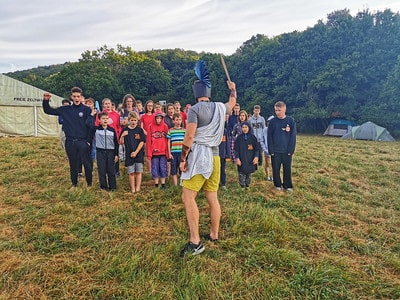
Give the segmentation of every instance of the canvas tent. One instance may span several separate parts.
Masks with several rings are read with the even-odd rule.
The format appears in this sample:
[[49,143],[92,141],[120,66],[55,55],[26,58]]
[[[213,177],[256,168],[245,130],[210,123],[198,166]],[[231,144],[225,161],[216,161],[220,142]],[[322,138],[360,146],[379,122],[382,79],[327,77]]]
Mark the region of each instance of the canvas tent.
[[361,125],[352,127],[351,131],[347,134],[342,137],[344,139],[358,139],[362,140],[385,141],[395,141],[395,140],[391,135],[386,128],[377,125],[372,122],[368,121],[368,122],[364,123]]
[[356,125],[356,123],[355,122],[343,119],[335,119],[330,122],[330,123],[325,131],[323,135],[332,136],[336,136],[340,137],[346,134],[351,131],[352,127]]
[[[44,113],[42,107],[42,99],[44,91],[40,89],[9,77],[0,73],[0,136],[10,135],[13,136],[34,136],[38,137],[45,136],[59,136],[61,127],[58,123],[58,118],[55,116],[51,116]],[[56,107],[60,106],[63,98],[52,94],[51,102],[51,106]]]

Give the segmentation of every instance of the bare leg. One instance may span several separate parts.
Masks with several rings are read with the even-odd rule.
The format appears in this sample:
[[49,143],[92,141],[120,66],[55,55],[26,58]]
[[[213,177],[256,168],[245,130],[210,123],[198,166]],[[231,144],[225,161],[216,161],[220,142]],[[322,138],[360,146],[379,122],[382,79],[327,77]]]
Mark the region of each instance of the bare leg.
[[146,164],[148,172],[151,174],[151,158],[150,157],[146,157]]
[[135,186],[135,177],[134,173],[130,173],[132,174],[129,174],[129,181],[132,194],[133,193],[137,192],[136,191]]
[[265,161],[265,168],[266,178],[269,178],[270,176],[270,169],[271,163],[270,156],[264,155]]
[[188,189],[184,187],[182,187],[182,200],[184,204],[186,213],[187,220],[189,228],[190,234],[190,242],[194,243],[195,244],[199,244],[200,240],[199,229],[199,212],[197,204],[195,200],[196,196],[197,196],[197,192]]
[[172,181],[174,186],[177,186],[178,184],[178,180],[177,175],[171,175]]
[[135,174],[136,182],[136,192],[139,192],[141,188],[142,178],[142,173],[133,173]]
[[218,239],[219,227],[220,226],[221,210],[220,205],[218,199],[217,192],[213,192],[207,191],[205,193],[210,209],[210,217],[211,221],[210,236],[213,239]]

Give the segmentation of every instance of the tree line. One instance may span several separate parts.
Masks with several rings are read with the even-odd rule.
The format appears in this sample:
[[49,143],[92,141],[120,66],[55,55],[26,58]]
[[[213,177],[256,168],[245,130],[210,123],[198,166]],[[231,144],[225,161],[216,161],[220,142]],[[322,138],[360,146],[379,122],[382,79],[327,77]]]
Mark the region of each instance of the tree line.
[[[232,79],[237,85],[239,103],[251,113],[253,104],[261,104],[262,114],[266,116],[273,114],[273,104],[278,100],[286,101],[288,108],[288,113],[296,119],[299,132],[308,133],[321,133],[332,118],[344,118],[361,123],[371,121],[388,128],[394,136],[400,136],[400,85],[400,15],[389,10],[379,11],[373,13],[368,10],[361,11],[354,16],[347,9],[331,12],[325,21],[320,20],[313,26],[301,32],[297,31],[286,33],[273,37],[257,34],[247,41],[233,54],[225,58]],[[205,61],[210,72],[212,86],[212,99],[225,101],[227,91],[225,74],[220,61],[220,54],[172,49],[135,52],[129,47],[118,45],[115,50],[105,45],[93,51],[86,50],[77,62],[67,62],[63,64],[36,68],[7,74],[12,77],[62,96],[67,96],[71,86],[82,86],[86,96],[101,101],[105,96],[117,103],[122,101],[123,94],[131,93],[138,99],[145,101],[149,99],[173,101],[180,100],[182,104],[193,103],[192,83],[196,78],[193,70],[195,62],[200,58]]]

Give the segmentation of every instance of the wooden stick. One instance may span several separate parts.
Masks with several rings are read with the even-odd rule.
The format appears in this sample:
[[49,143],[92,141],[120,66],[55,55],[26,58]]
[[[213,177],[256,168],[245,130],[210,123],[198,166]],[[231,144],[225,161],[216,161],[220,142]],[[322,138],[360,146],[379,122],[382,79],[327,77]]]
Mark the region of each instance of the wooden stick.
[[223,66],[226,76],[229,82],[230,81],[231,81],[228,71],[227,67],[224,60],[223,56],[221,54],[221,62]]

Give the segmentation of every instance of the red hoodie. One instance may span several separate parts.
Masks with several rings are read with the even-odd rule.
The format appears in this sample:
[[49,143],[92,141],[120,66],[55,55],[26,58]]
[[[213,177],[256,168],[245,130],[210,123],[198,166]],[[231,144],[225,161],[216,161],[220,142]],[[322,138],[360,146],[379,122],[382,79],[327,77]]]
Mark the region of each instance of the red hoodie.
[[[163,120],[158,125],[156,121],[149,126],[149,131],[147,137],[147,143],[149,143],[150,156],[159,156],[163,155],[167,156],[168,149],[167,146],[168,141],[167,138],[168,131],[168,127]],[[155,112],[154,117],[155,118],[160,115],[164,116],[161,112],[159,113]]]

